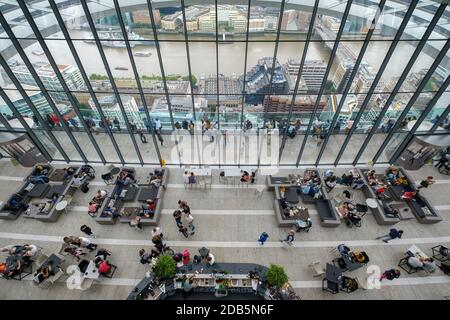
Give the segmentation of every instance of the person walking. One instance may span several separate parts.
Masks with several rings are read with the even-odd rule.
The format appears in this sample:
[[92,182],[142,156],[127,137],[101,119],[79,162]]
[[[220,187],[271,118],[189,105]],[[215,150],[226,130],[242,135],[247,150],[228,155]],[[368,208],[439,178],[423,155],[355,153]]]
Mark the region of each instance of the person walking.
[[182,216],[182,212],[180,210],[176,210],[175,212],[174,210],[173,216],[175,220],[178,227],[182,226],[181,218]]
[[118,119],[117,118],[116,116],[113,121],[114,126],[115,126],[120,133],[121,130],[120,123]]
[[178,226],[179,230],[180,234],[181,232],[187,239],[189,236],[188,231],[186,227],[185,228],[182,224]]
[[294,240],[295,236],[295,232],[294,230],[290,230],[285,239],[280,239],[281,242],[285,242],[289,245],[292,246],[292,244]]
[[156,134],[158,139],[161,144],[162,147],[163,145],[163,143],[164,141],[160,132],[160,131],[158,132],[157,130]]
[[152,239],[155,235],[158,236],[162,239],[164,238],[164,236],[160,227],[156,227],[152,229],[151,233]]
[[82,231],[84,233],[88,236],[92,238],[96,238],[96,237],[92,231],[92,230],[89,226],[85,225],[83,225],[80,227],[80,231]]
[[381,280],[385,279],[392,281],[394,279],[399,278],[401,274],[400,270],[396,269],[388,269],[390,270],[386,270],[381,276],[379,280],[379,281],[383,281]]
[[189,213],[186,214],[186,219],[188,223],[188,227],[190,230],[190,235],[194,235],[195,234],[195,230],[196,228],[194,224],[193,223],[194,219],[192,215]]
[[156,235],[152,237],[152,242],[158,250],[160,252],[161,252],[164,246],[162,240],[161,236],[157,235]]
[[162,128],[162,124],[159,118],[156,118],[155,121],[155,128],[158,133],[159,131],[159,134],[161,134]]
[[259,241],[261,245],[265,245],[264,244],[267,240],[269,237],[269,235],[265,232],[261,232],[263,233],[259,236],[258,241],[258,243]]
[[431,185],[435,183],[433,176],[428,176],[428,177],[420,182],[420,186],[418,186],[418,189],[424,188],[428,188]]
[[403,231],[404,230],[398,230],[394,228],[390,229],[390,230],[389,234],[378,237],[375,239],[379,240],[379,239],[386,243],[387,243],[391,240],[398,238],[400,239],[402,237]]
[[142,143],[147,143],[147,140],[144,134],[144,130],[143,129],[139,129],[138,132],[140,139]]

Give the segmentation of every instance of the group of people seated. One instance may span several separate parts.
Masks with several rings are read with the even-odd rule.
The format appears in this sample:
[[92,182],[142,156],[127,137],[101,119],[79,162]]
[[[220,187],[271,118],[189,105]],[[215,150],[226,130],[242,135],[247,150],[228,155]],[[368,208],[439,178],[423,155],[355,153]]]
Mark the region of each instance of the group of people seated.
[[321,181],[317,171],[313,170],[307,170],[305,173],[301,182],[301,190],[302,194],[308,195],[316,199],[320,198],[322,195],[322,193],[320,189],[321,187]]
[[145,204],[141,206],[142,210],[140,211],[139,216],[147,218],[151,218],[154,216],[157,205],[157,199],[154,200],[148,199]]
[[31,244],[26,244],[22,245],[8,245],[4,247],[0,248],[0,252],[6,253],[8,256],[5,263],[0,263],[0,275],[5,278],[9,279],[14,277],[22,273],[23,269],[27,266],[31,265],[33,256],[34,258],[38,251],[38,246]]
[[345,244],[342,244],[338,245],[337,250],[340,255],[340,256],[337,260],[340,267],[342,268],[346,268],[346,265],[345,260],[348,260],[352,262],[352,263],[356,263],[365,264],[369,262],[369,259],[367,255],[364,251],[351,251],[349,247],[345,246]]
[[184,184],[191,185],[195,184],[197,183],[197,179],[193,172],[184,171]]
[[5,210],[16,213],[17,212],[21,210],[25,211],[28,207],[28,205],[26,202],[26,197],[20,193],[16,193],[7,201],[3,208]]
[[349,190],[344,190],[342,194],[343,201],[338,205],[337,210],[339,214],[345,221],[348,226],[360,226],[362,218],[358,215],[358,205],[353,202],[353,199],[351,194]]
[[97,252],[93,261],[95,263],[97,270],[99,274],[108,274],[112,268],[112,264],[108,261],[108,257],[112,255],[113,254],[109,251],[103,248],[102,248],[97,251]]
[[329,192],[336,186],[337,182],[337,177],[332,170],[327,170],[324,174],[324,183],[326,187],[328,192]]
[[106,198],[108,193],[107,192],[106,190],[97,190],[97,192],[96,194],[89,203],[88,208],[88,213],[91,215],[95,215],[100,207],[102,206],[103,202]]
[[338,183],[343,185],[350,186],[354,189],[358,189],[362,187],[364,185],[364,181],[360,175],[356,170],[352,169],[350,169],[348,174],[344,174],[338,179]]
[[435,262],[433,258],[427,257],[418,257],[414,255],[412,255],[407,258],[406,262],[408,266],[412,269],[422,269],[430,273],[436,272],[435,271],[437,267]]
[[386,193],[387,189],[388,186],[381,180],[376,177],[376,171],[374,170],[368,170],[366,174],[369,186],[374,192],[379,200],[388,199],[390,199],[390,196]]

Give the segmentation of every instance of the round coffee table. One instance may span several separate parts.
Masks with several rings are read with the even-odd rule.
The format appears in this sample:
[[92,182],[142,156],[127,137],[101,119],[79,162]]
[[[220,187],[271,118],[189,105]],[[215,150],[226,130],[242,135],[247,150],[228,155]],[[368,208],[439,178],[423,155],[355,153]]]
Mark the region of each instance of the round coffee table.
[[378,202],[375,200],[377,199],[369,198],[367,200],[366,198],[366,203],[368,207],[374,209],[378,207]]
[[68,202],[64,200],[59,202],[58,202],[55,207],[56,211],[65,211],[66,213],[66,209],[68,204]]

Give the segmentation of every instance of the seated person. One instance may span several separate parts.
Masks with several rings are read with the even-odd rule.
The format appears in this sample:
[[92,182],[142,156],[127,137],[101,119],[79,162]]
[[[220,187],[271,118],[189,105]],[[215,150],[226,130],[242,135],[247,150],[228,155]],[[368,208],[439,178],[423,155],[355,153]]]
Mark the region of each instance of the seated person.
[[63,170],[65,171],[63,179],[65,180],[72,176],[76,171],[76,169],[72,167],[68,167],[70,168],[64,168]]
[[363,264],[367,262],[367,256],[362,252],[357,252],[359,251],[352,253],[352,260],[355,262],[363,263]]
[[402,195],[402,199],[407,200],[411,200],[416,196],[417,192],[418,191],[404,191]]
[[84,182],[86,177],[87,176],[84,176],[74,175],[74,178],[72,182],[72,186],[76,188],[80,187]]
[[130,184],[133,183],[135,179],[134,178],[132,174],[126,171],[121,171],[116,181],[116,185],[125,186]]
[[341,217],[346,218],[349,213],[347,205],[344,203],[340,205],[337,208],[337,210]]
[[325,179],[325,186],[326,186],[328,191],[330,191],[335,187],[337,182],[335,181],[337,180],[336,176],[330,176],[326,178]]
[[406,263],[407,263],[408,266],[413,269],[418,269],[423,268],[424,264],[423,263],[420,259],[415,256],[412,256],[408,258]]
[[450,253],[448,248],[443,246],[442,245],[439,249],[439,253],[444,257],[450,257]]
[[24,252],[22,255],[24,257],[24,261],[27,262],[37,254],[38,248],[36,245],[30,244],[26,244],[23,246]]
[[376,180],[375,173],[376,175],[376,171],[374,170],[369,170],[369,172],[368,170],[366,174],[368,179],[369,180]]
[[193,184],[197,183],[196,178],[197,177],[195,177],[193,172],[191,172],[189,177],[188,178],[188,182],[189,184]]
[[107,260],[108,257],[112,255],[113,254],[109,251],[103,248],[100,249],[99,248],[96,254],[93,262],[97,264],[98,262]]
[[91,200],[94,202],[101,205],[106,197],[107,195],[107,191],[103,190],[98,190],[96,196]]
[[384,202],[382,202],[383,204],[383,208],[386,216],[393,217],[395,218],[399,216],[399,210]]
[[358,176],[358,177],[353,180],[352,188],[355,189],[359,189],[363,187],[364,183],[363,179],[362,178]]
[[88,213],[93,215],[96,214],[100,206],[100,205],[93,201],[91,201],[90,203],[89,201],[88,209]]
[[393,180],[396,180],[394,179],[398,178],[399,171],[397,167],[393,166],[391,166],[387,171],[387,175],[391,174],[394,178]]
[[45,175],[38,175],[30,177],[29,181],[34,184],[44,184],[49,182],[49,178]]
[[0,251],[1,252],[5,252],[9,255],[13,255],[20,254],[23,250],[23,246],[17,245],[8,245],[6,246],[1,248]]
[[38,269],[35,273],[34,276],[36,282],[36,279],[39,284],[43,282],[44,280],[49,278],[50,276],[54,276],[55,274],[53,270],[53,267],[51,263],[49,263],[46,267]]
[[162,181],[162,177],[160,176],[152,176],[150,179],[150,185],[157,187],[159,187],[161,185]]
[[251,181],[251,177],[249,173],[246,171],[242,171],[241,169],[241,175],[242,173],[240,181],[243,182],[249,182]]
[[100,216],[103,217],[109,217],[116,218],[120,216],[120,214],[115,207],[112,207],[108,206],[101,214]]
[[50,202],[52,206],[56,204],[57,203],[59,198],[59,194],[57,193],[53,193],[50,198],[49,204]]
[[145,217],[148,218],[154,215],[157,204],[155,200],[147,200],[145,205],[142,205],[142,211],[140,215]]
[[422,263],[423,263],[423,267],[427,272],[431,273],[435,272],[435,271],[437,267],[435,262],[433,258],[423,258],[425,259],[421,259]]
[[23,266],[20,260],[17,260],[16,267],[12,270],[10,270],[8,274],[6,276],[10,278],[12,278],[22,273],[22,268]]
[[345,244],[340,244],[339,246],[338,244],[337,250],[341,256],[346,255],[348,255],[350,251],[350,248],[344,245]]
[[110,271],[112,266],[109,262],[105,260],[101,260],[96,263],[96,265],[98,269],[99,274],[108,274]]
[[394,180],[392,184],[395,185],[404,186],[408,186],[409,184],[408,180],[407,179],[405,176],[401,176],[403,177],[400,177],[395,180]]
[[16,194],[12,196],[9,201],[5,204],[4,209],[9,211],[16,212],[20,210],[26,210],[28,206],[26,205],[22,202],[24,199],[21,195],[17,194]]
[[341,177],[340,183],[344,185],[350,186],[352,184],[353,180],[353,176],[351,172],[350,171],[349,175],[343,174]]
[[352,195],[349,190],[344,190],[342,193],[343,201],[346,202],[352,202]]

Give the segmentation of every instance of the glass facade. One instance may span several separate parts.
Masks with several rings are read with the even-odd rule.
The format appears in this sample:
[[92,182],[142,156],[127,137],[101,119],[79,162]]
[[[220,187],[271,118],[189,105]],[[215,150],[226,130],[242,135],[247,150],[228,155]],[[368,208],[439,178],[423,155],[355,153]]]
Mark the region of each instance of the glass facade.
[[449,129],[450,11],[445,1],[373,0],[338,1],[332,0],[213,1],[117,0],[81,1],[77,0],[0,1],[0,131],[27,131],[30,137],[50,160],[114,163],[157,164],[163,160],[170,165],[218,165],[287,166],[340,165],[392,162],[414,134],[449,134]]

